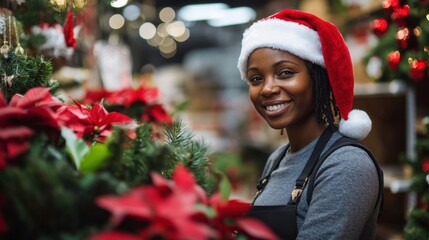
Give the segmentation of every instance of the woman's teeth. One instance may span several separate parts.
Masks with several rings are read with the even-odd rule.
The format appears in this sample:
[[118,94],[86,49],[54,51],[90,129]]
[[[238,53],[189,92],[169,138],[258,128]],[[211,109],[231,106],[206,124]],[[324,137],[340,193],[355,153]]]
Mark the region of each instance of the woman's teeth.
[[275,111],[286,106],[287,105],[283,103],[281,104],[266,106],[266,109],[269,111]]

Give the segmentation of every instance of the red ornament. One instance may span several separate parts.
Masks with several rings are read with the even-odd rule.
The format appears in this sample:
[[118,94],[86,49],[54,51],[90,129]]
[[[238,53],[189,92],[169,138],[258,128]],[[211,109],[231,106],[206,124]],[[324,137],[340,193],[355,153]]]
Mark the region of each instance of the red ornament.
[[399,7],[399,0],[383,0],[382,3],[383,8],[386,9],[392,9],[397,7],[398,5]]
[[421,161],[422,163],[422,169],[423,173],[425,173],[429,172],[429,156],[424,156],[426,157],[423,157]]
[[73,13],[70,9],[69,11],[68,9],[67,16],[64,28],[64,35],[67,48],[68,47],[70,47],[75,48],[77,44],[74,36],[73,27]]
[[418,60],[413,60],[410,65],[410,70],[409,74],[412,79],[416,81],[420,81],[420,80],[424,79],[427,73],[428,66],[428,62],[426,60],[420,59],[416,59]]
[[399,51],[394,51],[390,53],[389,53],[387,57],[388,63],[389,68],[393,70],[396,70],[398,66],[401,59],[401,56]]
[[408,28],[403,28],[399,30],[398,31],[395,36],[398,40],[398,42],[399,46],[403,49],[407,49],[409,45],[408,43],[409,35],[410,37],[410,32]]
[[392,20],[394,20],[400,28],[401,27],[406,27],[406,20],[409,15],[410,11],[410,6],[406,4],[400,7],[397,7],[393,9],[393,13],[391,15]]
[[399,0],[383,0],[382,3],[382,5],[385,10],[388,16],[389,15],[392,13],[395,8],[399,6]]
[[379,19],[375,19],[371,24],[371,27],[374,34],[378,37],[379,37],[383,36],[386,32],[388,28],[388,23],[385,19],[381,18],[377,18]]

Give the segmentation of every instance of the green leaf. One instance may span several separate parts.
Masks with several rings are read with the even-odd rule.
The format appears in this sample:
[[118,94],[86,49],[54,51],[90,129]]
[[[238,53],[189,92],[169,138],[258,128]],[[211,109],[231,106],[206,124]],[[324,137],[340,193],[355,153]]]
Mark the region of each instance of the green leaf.
[[221,196],[221,200],[223,201],[227,201],[229,198],[231,191],[231,187],[232,189],[230,182],[228,178],[224,173],[220,171],[216,171],[217,175],[218,173],[220,177],[219,187],[219,191]]
[[83,158],[80,165],[80,169],[81,171],[86,173],[90,172],[94,172],[101,167],[106,160],[111,156],[111,152],[106,144],[98,143],[97,143],[91,147],[89,151]]
[[82,139],[78,139],[73,131],[68,128],[62,126],[61,130],[61,134],[64,139],[65,139],[66,145],[66,149],[69,154],[73,160],[77,169],[80,170],[80,164],[84,156],[89,152],[89,148],[86,144]]

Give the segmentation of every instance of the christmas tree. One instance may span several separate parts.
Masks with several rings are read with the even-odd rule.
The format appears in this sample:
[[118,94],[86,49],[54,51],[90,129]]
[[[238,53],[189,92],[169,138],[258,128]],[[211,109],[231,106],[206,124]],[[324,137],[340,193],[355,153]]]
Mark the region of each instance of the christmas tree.
[[429,238],[429,116],[424,119],[425,128],[421,134],[420,134],[416,144],[416,151],[417,155],[416,159],[409,159],[405,162],[413,168],[413,176],[411,184],[411,190],[417,194],[418,201],[409,214],[404,231],[404,239],[414,240],[427,239]]
[[[429,55],[429,0],[382,0],[382,6],[384,10],[385,16],[376,19],[371,23],[373,32],[379,39],[378,43],[369,54],[367,60],[369,67],[379,66],[378,74],[374,74],[375,80],[386,82],[396,80],[403,81],[410,89],[414,89],[422,83],[429,81],[428,67]],[[428,164],[429,149],[428,134],[427,130],[417,139],[416,148],[416,159],[407,159],[406,164],[412,166],[413,172],[413,176],[411,180],[411,191],[415,192],[417,196],[417,202],[407,216],[407,221],[404,231],[404,238],[416,240],[421,239],[428,239],[429,235],[429,180],[428,173],[429,169]],[[429,126],[426,117],[426,130]]]
[[411,84],[421,81],[428,81],[429,39],[429,22],[428,18],[429,6],[429,0],[383,0],[382,5],[385,11],[385,17],[376,19],[372,22],[372,28],[375,35],[379,37],[379,41],[369,54],[368,64],[380,65],[380,75],[376,76],[377,80],[384,81],[401,80]]

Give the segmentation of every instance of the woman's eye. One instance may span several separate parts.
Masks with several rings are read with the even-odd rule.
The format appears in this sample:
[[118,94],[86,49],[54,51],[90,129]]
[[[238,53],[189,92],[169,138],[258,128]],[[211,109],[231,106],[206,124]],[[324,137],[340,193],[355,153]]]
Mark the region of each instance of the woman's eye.
[[258,76],[251,76],[253,77],[249,77],[249,83],[255,83],[261,81],[262,78]]
[[294,74],[294,72],[290,70],[282,70],[279,75],[282,76],[287,76],[285,77],[290,76]]

